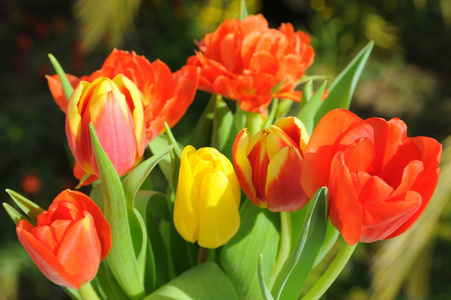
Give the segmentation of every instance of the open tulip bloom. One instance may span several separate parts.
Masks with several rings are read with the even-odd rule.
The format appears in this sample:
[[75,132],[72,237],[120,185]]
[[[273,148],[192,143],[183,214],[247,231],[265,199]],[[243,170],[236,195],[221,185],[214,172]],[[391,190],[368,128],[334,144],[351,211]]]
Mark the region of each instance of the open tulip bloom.
[[[408,230],[422,215],[432,197],[438,181],[442,146],[430,137],[407,137],[407,125],[400,119],[371,118],[364,120],[348,110],[354,88],[372,49],[370,42],[326,90],[326,82],[312,93],[312,77],[305,75],[315,55],[308,35],[285,22],[278,29],[269,28],[264,16],[242,14],[242,20],[226,20],[213,32],[199,38],[196,53],[187,59],[187,65],[172,73],[165,63],[157,59],[153,62],[134,52],[113,50],[99,70],[79,78],[64,72],[58,62],[51,56],[57,75],[47,76],[51,95],[66,116],[67,141],[75,162],[74,173],[82,185],[91,186],[89,195],[71,190],[62,191],[46,210],[14,191],[6,190],[20,210],[4,202],[4,207],[15,223],[19,241],[45,276],[54,283],[63,287],[73,299],[317,299],[324,294],[345,266],[357,244],[393,238]],[[200,105],[194,98],[197,89],[212,93],[211,100],[189,136],[174,136],[171,129],[184,115],[190,105]],[[314,284],[307,280],[309,273],[333,247],[339,249],[333,262],[321,268],[324,272]],[[167,185],[158,190],[149,190],[149,184],[143,184],[148,177],[162,176]],[[156,165],[162,172],[151,172]]]

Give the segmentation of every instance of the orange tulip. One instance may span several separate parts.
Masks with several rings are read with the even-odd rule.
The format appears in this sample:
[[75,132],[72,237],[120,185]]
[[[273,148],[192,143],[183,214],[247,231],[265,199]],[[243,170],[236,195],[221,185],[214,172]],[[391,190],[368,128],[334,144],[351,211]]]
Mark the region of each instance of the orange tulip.
[[200,51],[188,59],[188,65],[201,67],[201,76],[199,84],[199,89],[212,93],[218,93],[229,99],[236,100],[242,109],[246,111],[261,113],[265,111],[273,98],[288,99],[300,101],[301,96],[300,92],[294,90],[298,81],[305,71],[313,62],[314,51],[310,44],[310,39],[304,32],[294,31],[293,26],[289,23],[282,24],[279,29],[270,29],[266,20],[262,15],[251,15],[242,20],[227,20],[221,24],[217,30],[206,35],[202,41],[198,44]]
[[142,102],[142,95],[133,83],[126,76],[118,75],[112,80],[105,77],[96,78],[92,83],[81,82],[72,95],[67,108],[66,121],[66,132],[70,148],[76,160],[76,171],[82,169],[86,174],[99,175],[92,147],[89,128],[89,123],[92,122],[98,136],[100,143],[119,175],[123,175],[136,165],[142,156],[146,146],[144,135],[144,126]]
[[[185,113],[187,109],[192,102],[197,88],[199,77],[199,72],[198,68],[190,66],[186,66],[173,74],[166,64],[159,60],[150,63],[144,56],[140,56],[132,51],[131,53],[120,50],[113,50],[106,60],[101,68],[88,76],[84,76],[79,79],[69,74],[68,77],[72,85],[76,87],[80,81],[84,81],[91,82],[97,78],[102,77],[106,77],[112,79],[117,75],[122,74],[131,80],[143,94],[142,102],[143,106],[146,131],[146,140],[149,142],[161,133],[164,127],[165,120],[170,127],[174,126]],[[47,78],[50,90],[55,101],[65,113],[66,112],[67,102],[64,96],[58,75],[47,76]]]
[[300,179],[303,150],[308,140],[308,134],[303,124],[297,118],[289,117],[277,121],[271,128],[262,130],[252,137],[246,129],[241,130],[235,139],[233,150],[233,159],[238,179],[245,193],[252,202],[260,207],[266,207],[272,211],[295,211],[304,206],[308,201],[301,187]]
[[48,209],[39,215],[37,219],[37,227],[22,219],[17,225],[16,230],[19,240],[43,274],[50,280],[56,284],[70,288],[79,289],[81,285],[92,280],[96,274],[100,263],[107,255],[111,247],[111,233],[110,228],[97,205],[86,195],[77,191],[65,190],[58,195]]
[[426,137],[407,137],[407,128],[404,122],[397,118],[386,121],[380,118],[371,118],[364,120],[346,110],[333,110],[326,114],[317,125],[305,150],[301,173],[302,185],[307,195],[311,198],[316,190],[325,185],[329,190],[329,216],[333,224],[341,233],[348,244],[353,245],[358,242],[372,242],[397,236],[407,230],[419,217],[426,207],[436,187],[439,175],[439,163],[442,150],[441,146],[436,140]]

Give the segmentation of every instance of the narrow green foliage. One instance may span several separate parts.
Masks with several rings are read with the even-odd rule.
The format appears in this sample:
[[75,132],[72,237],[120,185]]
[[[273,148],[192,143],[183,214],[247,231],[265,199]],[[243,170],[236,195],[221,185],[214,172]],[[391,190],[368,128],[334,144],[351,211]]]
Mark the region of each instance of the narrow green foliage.
[[34,222],[36,222],[38,216],[45,210],[41,208],[41,207],[30,200],[21,195],[14,191],[9,189],[6,189],[6,191],[10,196],[12,199],[19,207],[25,214],[27,216]]
[[[326,232],[325,228],[327,228],[327,187],[323,187],[318,190],[310,201],[301,234],[297,244],[287,259],[284,265],[278,275],[272,290],[272,294],[275,299],[280,299],[285,285],[290,277],[297,264],[301,264],[304,265],[305,261],[300,260],[302,254],[307,257],[309,257],[308,253],[303,251],[310,251],[309,247],[305,247],[309,237],[317,239],[314,236],[324,232],[323,239]],[[316,247],[312,247],[311,251],[319,251]],[[322,242],[315,242],[315,244],[319,243],[321,246]],[[313,264],[314,260],[311,262]]]
[[[130,214],[124,191],[119,177],[111,162],[101,146],[94,128],[91,122],[90,128],[92,144],[99,171],[99,176],[101,181],[102,191],[103,212],[106,219],[111,227],[112,241],[113,241],[111,249],[106,259],[113,274],[121,287],[130,298],[141,298],[145,293],[139,266],[138,265],[134,248],[140,248],[132,238],[132,233],[141,236],[141,230],[139,230],[139,225],[137,218],[129,219]],[[130,229],[131,224],[134,230]]]
[[260,255],[258,261],[258,275],[260,286],[261,293],[264,300],[273,300],[273,298],[270,291],[267,286],[264,279],[263,264],[263,259],[262,255]]
[[51,54],[47,54],[53,67],[55,71],[58,75],[62,85],[65,96],[67,100],[68,101],[73,91],[73,88],[63,69],[56,58]]

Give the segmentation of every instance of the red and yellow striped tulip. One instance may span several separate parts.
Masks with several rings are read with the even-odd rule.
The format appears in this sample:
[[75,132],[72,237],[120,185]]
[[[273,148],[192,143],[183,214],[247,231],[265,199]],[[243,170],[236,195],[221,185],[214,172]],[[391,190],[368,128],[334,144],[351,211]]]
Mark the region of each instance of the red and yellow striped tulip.
[[98,175],[98,171],[92,147],[89,126],[89,122],[93,124],[101,145],[114,166],[119,175],[123,175],[135,166],[142,156],[146,146],[142,101],[142,95],[133,82],[123,75],[118,75],[112,79],[101,77],[90,83],[82,81],[72,94],[68,104],[66,118],[66,132],[70,148],[76,160],[76,171],[78,168],[78,174],[83,173]]
[[301,165],[303,158],[303,152],[308,140],[308,134],[302,122],[294,117],[287,117],[278,121],[268,129],[262,130],[252,137],[246,129],[241,130],[235,139],[233,150],[233,159],[239,181],[245,193],[252,202],[258,206],[275,212],[284,211],[294,211],[300,209],[307,203],[308,199],[302,190],[300,178],[301,172]]

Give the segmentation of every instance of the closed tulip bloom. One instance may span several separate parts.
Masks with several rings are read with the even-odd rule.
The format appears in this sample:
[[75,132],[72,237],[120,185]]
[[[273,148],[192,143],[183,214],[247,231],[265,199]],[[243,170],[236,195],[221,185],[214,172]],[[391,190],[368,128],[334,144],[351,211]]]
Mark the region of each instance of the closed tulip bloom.
[[258,206],[275,212],[284,211],[294,211],[300,209],[307,203],[308,199],[302,190],[300,178],[301,174],[301,166],[303,159],[303,151],[308,140],[308,134],[302,122],[294,117],[288,117],[278,121],[268,129],[262,130],[252,137],[246,129],[241,130],[235,139],[233,150],[233,159],[239,181],[245,193],[252,202]]
[[300,101],[301,96],[300,92],[295,90],[298,81],[313,61],[314,51],[310,44],[310,37],[302,31],[295,31],[291,23],[283,23],[279,29],[269,28],[266,19],[260,15],[250,15],[242,20],[233,19],[224,21],[214,32],[208,34],[198,43],[199,51],[188,59],[188,65],[201,67],[201,74],[199,85],[199,89],[212,93],[220,94],[227,98],[237,101],[242,110],[251,112],[264,113],[273,98],[288,99]]
[[238,229],[240,224],[239,208],[240,202],[240,187],[231,162],[215,148],[202,148],[198,150],[191,146],[186,146],[182,153],[179,177],[174,207],[174,220],[175,226],[180,235],[186,240],[193,243],[197,241],[200,246],[207,248],[216,248],[225,244],[234,236]]
[[92,122],[98,136],[100,143],[119,175],[123,175],[136,165],[142,156],[146,146],[145,138],[142,99],[142,95],[133,82],[123,75],[119,75],[112,79],[101,77],[90,83],[82,81],[72,94],[67,108],[66,121],[66,132],[70,148],[76,160],[75,171],[88,174],[99,175],[91,142],[89,123]]
[[358,242],[372,242],[395,237],[407,230],[419,217],[426,207],[436,187],[439,175],[439,163],[442,151],[441,145],[434,139],[426,137],[407,137],[407,128],[405,123],[396,117],[388,121],[380,118],[371,118],[364,120],[346,110],[333,110],[325,115],[317,125],[305,150],[302,171],[302,184],[307,196],[312,197],[316,190],[325,185],[329,190],[329,216],[333,224],[341,233],[348,244],[353,245]]
[[95,277],[100,263],[107,255],[111,247],[111,233],[110,228],[97,205],[86,195],[77,191],[65,190],[58,195],[48,209],[39,215],[37,219],[37,227],[22,219],[17,225],[16,230],[19,240],[43,274],[51,281],[61,286],[78,289],[85,283],[90,281]]

